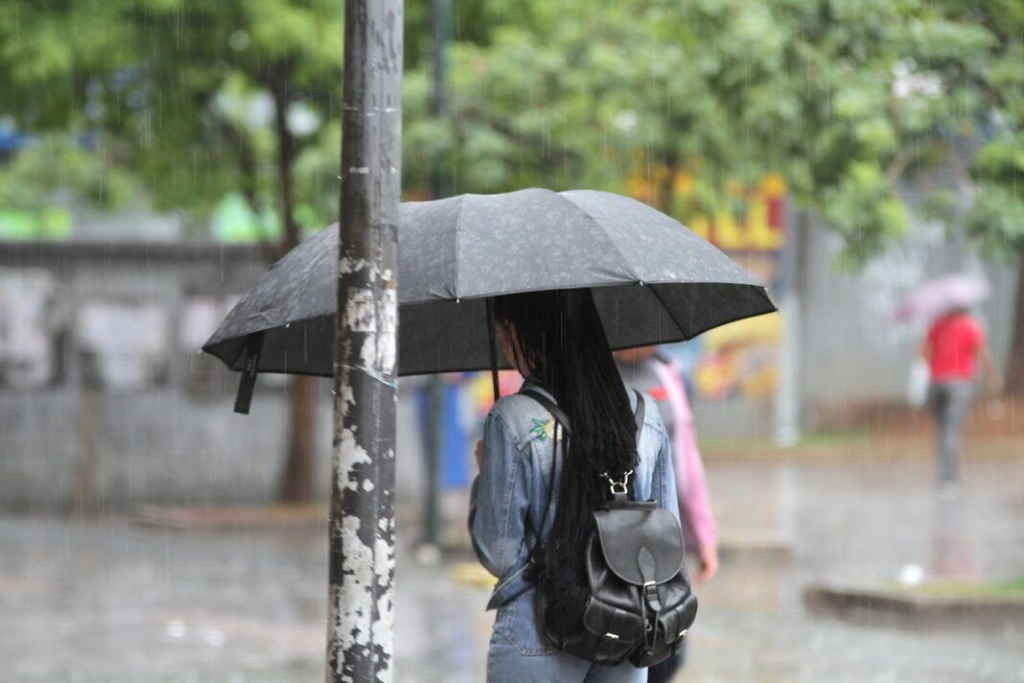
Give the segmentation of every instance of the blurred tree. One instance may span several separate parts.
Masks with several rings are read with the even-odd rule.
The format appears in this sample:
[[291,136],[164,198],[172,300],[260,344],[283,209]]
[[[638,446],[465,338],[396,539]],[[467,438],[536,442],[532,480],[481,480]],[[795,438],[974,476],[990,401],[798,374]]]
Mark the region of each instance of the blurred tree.
[[[238,187],[257,212],[275,191],[283,238],[269,253],[274,260],[300,242],[299,197],[303,196],[308,229],[319,229],[335,218],[340,134],[337,94],[341,79],[343,3],[339,0],[236,0],[217,2],[193,2],[185,0],[151,0],[131,4],[127,14],[143,47],[148,104],[143,115],[127,120],[119,135],[135,143],[142,176],[162,202],[179,207],[199,198],[208,202]],[[289,379],[291,407],[287,456],[281,475],[280,496],[285,501],[309,501],[315,493],[314,431],[317,379],[298,376]]]
[[978,92],[969,121],[969,130],[979,139],[981,146],[970,163],[970,174],[975,183],[976,195],[966,221],[969,232],[979,238],[986,250],[1018,263],[1018,280],[1010,358],[1006,372],[1006,386],[1009,393],[1018,397],[1024,396],[1024,188],[1020,181],[1024,176],[1024,4],[1016,0],[989,0],[973,3],[951,1],[948,10],[955,17],[980,24],[987,35],[986,50],[973,56],[969,68],[958,73],[949,68],[949,77],[957,76]]
[[139,190],[139,185],[132,174],[110,162],[102,146],[89,149],[61,134],[50,134],[30,141],[6,163],[0,165],[0,209],[41,212],[60,204],[71,204],[75,198],[83,198],[91,205],[112,209],[121,208],[130,203],[133,194]]
[[85,120],[96,115],[91,92],[93,79],[109,75],[116,64],[133,64],[133,43],[129,31],[120,20],[125,3],[94,0],[47,0],[32,3],[13,0],[0,4],[0,83],[3,87],[3,97],[0,101],[0,117],[13,116],[21,127],[28,130],[52,130],[81,129]]
[[[892,0],[701,0],[690,2],[623,0],[594,13],[592,3],[570,0],[555,4],[526,0],[504,26],[452,45],[449,111],[442,119],[429,116],[429,74],[425,66],[411,68],[406,77],[406,189],[426,188],[428,162],[439,159],[449,170],[454,191],[500,191],[535,184],[557,187],[588,186],[623,191],[630,173],[647,178],[646,200],[681,217],[696,209],[712,215],[717,206],[732,201],[735,186],[751,186],[772,170],[783,174],[798,205],[816,210],[847,243],[840,263],[856,268],[908,230],[909,212],[897,189],[921,169],[945,165],[968,170],[976,197],[964,223],[988,247],[1014,256],[1024,248],[1024,203],[1016,179],[1023,166],[1024,5],[1015,0],[947,1]],[[1009,387],[1024,391],[1024,287],[1022,283]],[[979,151],[961,162],[965,146]]]
[[[282,220],[282,240],[268,248],[268,258],[274,260],[298,244],[301,236],[300,217],[305,216],[307,229],[320,229],[336,217],[340,130],[337,94],[341,79],[343,2],[339,0],[232,0],[213,2],[182,0],[146,0],[126,3],[125,18],[132,27],[143,69],[136,86],[144,91],[146,104],[137,115],[106,122],[132,148],[132,158],[159,205],[173,206],[208,205],[229,191],[240,190],[257,214],[270,203]],[[287,454],[280,481],[280,498],[286,501],[309,501],[315,493],[314,429],[317,379],[298,376],[289,379],[291,406]]]
[[117,164],[108,138],[89,125],[97,118],[100,106],[96,98],[95,78],[109,74],[111,63],[127,59],[131,52],[123,26],[115,21],[120,8],[109,3],[87,2],[0,3],[0,131],[6,131],[9,142],[0,148],[0,209],[39,212],[77,197],[97,206],[116,208],[126,204],[137,187],[128,173]]
[[[454,192],[507,190],[530,185],[587,186],[626,192],[628,176],[646,178],[646,200],[682,217],[697,208],[708,214],[734,199],[733,187],[753,184],[771,170],[782,174],[799,205],[817,210],[846,241],[845,265],[860,265],[908,229],[908,210],[895,189],[920,169],[945,164],[961,169],[975,196],[970,209],[953,217],[987,250],[1015,259],[1024,249],[1024,203],[1016,180],[1024,159],[1021,127],[1024,110],[1023,8],[1019,0],[695,0],[621,0],[596,11],[584,0],[453,0],[448,103],[443,116],[432,116],[429,0],[408,1],[403,176],[409,196],[428,196],[434,166],[446,169],[445,185]],[[269,204],[281,207],[285,247],[298,239],[300,224],[316,228],[333,219],[339,133],[335,92],[340,71],[341,0],[49,0],[31,3],[14,1],[0,6],[0,116],[12,113],[23,128],[94,131],[109,164],[124,164],[140,173],[158,206],[196,208],[199,215],[227,191],[240,188],[259,215]],[[1024,284],[1022,280],[1008,380],[1011,390],[1024,392]]]
[[[343,0],[50,0],[42,2],[9,2],[0,7],[0,79],[5,85],[0,114],[12,117],[19,128],[33,132],[68,131],[102,142],[102,158],[134,173],[146,186],[150,202],[157,208],[185,211],[203,227],[214,204],[229,192],[241,191],[257,216],[272,206],[282,222],[280,242],[264,241],[268,259],[272,261],[299,242],[302,227],[318,229],[336,218],[340,130],[337,94],[341,81]],[[281,498],[288,501],[309,500],[314,493],[313,426],[316,379],[291,377],[291,411],[288,450],[280,485]]]

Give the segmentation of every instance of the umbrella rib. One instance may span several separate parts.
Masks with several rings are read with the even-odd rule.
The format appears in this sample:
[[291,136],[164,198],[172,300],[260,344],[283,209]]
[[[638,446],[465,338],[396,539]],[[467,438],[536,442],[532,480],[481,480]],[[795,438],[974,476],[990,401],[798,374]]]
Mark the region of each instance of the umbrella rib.
[[665,301],[654,285],[650,286],[651,291],[668,314],[670,318],[686,341],[692,338],[683,327],[675,315],[672,309]]
[[606,231],[603,225],[596,219],[584,208],[561,193],[556,193],[561,199],[569,203],[584,215],[598,228],[598,232],[602,234],[618,255],[633,279],[639,282],[640,278],[636,274],[631,264],[617,244]]
[[459,267],[460,259],[460,248],[461,242],[460,237],[462,221],[464,210],[465,199],[467,195],[459,195],[459,205],[458,216],[456,220],[455,233],[455,258],[454,262],[455,272],[454,292],[456,300],[460,298],[459,294],[460,290],[460,283],[459,279],[460,273]]

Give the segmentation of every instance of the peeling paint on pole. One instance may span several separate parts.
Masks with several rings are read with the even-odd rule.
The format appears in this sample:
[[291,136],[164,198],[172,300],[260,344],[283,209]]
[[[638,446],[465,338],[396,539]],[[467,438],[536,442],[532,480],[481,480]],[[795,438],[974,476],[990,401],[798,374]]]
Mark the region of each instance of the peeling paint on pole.
[[397,306],[397,230],[400,198],[401,104],[403,0],[346,0],[340,233],[338,265],[338,310],[335,349],[335,389],[330,532],[327,682],[392,682],[395,547],[394,480],[398,313]]

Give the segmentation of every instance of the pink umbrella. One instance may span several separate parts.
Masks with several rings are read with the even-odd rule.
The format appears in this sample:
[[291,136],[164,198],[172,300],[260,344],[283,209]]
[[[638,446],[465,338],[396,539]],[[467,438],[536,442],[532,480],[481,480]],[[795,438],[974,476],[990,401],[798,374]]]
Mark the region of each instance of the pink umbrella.
[[953,309],[971,307],[983,301],[988,297],[990,289],[987,281],[976,275],[960,273],[946,276],[930,281],[916,288],[898,304],[895,314],[896,319],[900,321],[925,318],[932,319]]

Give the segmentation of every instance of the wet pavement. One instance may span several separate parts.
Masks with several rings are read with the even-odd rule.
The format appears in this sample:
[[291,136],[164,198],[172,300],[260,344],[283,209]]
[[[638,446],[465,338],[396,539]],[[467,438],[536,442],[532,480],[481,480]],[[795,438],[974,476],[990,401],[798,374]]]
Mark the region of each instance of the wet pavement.
[[[708,465],[709,481],[726,543],[720,577],[699,591],[702,604],[683,681],[781,683],[809,681],[923,683],[1024,681],[1024,632],[1010,628],[979,631],[968,628],[913,630],[880,624],[853,624],[808,615],[799,600],[803,587],[814,582],[894,580],[906,564],[918,564],[930,575],[1000,577],[1024,574],[1024,452],[1020,458],[972,458],[959,495],[934,491],[929,462],[920,458],[868,457],[852,460],[712,460]],[[0,681],[139,682],[323,681],[326,550],[324,531],[318,528],[225,532],[188,532],[140,527],[124,517],[74,519],[11,517],[0,520]],[[422,566],[413,561],[409,543],[418,533],[408,522],[401,528],[396,625],[396,680],[409,683],[481,681],[492,615],[483,611],[488,592],[454,580],[452,565]],[[770,539],[771,551],[758,550],[759,540]]]

